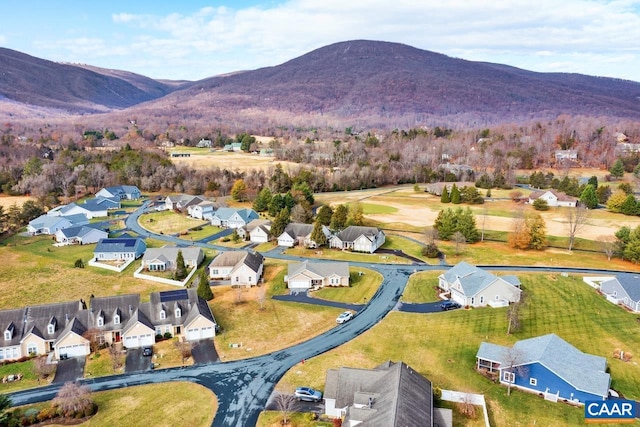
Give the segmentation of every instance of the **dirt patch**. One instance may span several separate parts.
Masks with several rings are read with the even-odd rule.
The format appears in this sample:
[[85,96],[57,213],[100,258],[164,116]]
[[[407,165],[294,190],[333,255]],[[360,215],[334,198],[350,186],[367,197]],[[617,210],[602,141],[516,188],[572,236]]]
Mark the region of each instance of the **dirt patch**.
[[5,211],[14,204],[20,207],[25,201],[30,200],[36,200],[29,196],[0,196],[0,205]]

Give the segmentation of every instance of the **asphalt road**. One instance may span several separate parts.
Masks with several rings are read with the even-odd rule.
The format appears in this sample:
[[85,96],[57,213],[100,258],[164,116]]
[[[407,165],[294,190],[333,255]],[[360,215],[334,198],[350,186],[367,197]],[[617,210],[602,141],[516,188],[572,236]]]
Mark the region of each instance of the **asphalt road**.
[[[219,406],[213,425],[223,427],[255,425],[260,412],[265,408],[275,385],[286,372],[302,360],[311,358],[346,343],[372,327],[397,306],[410,274],[419,271],[448,269],[445,265],[397,265],[350,263],[355,266],[370,268],[382,274],[383,282],[374,296],[353,320],[300,344],[262,356],[236,361],[140,372],[83,380],[94,392],[138,385],[174,381],[192,381],[207,387],[217,395]],[[61,385],[52,384],[45,387],[14,392],[8,395],[15,406],[53,399]],[[619,273],[618,271],[555,267],[490,266],[483,266],[492,270],[505,271],[544,272],[609,275]],[[143,236],[151,235],[137,224],[137,218],[146,204],[126,219],[127,228]],[[302,258],[285,255],[275,250],[262,254],[268,257],[290,260],[301,260]],[[154,238],[177,244],[185,244],[179,238],[153,234]],[[225,250],[229,249],[200,242],[192,242],[199,246]]]

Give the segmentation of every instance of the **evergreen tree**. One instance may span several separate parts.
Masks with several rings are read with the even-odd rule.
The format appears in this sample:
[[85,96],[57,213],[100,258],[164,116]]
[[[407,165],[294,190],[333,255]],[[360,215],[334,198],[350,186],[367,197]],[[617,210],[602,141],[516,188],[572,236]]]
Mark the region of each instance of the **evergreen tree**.
[[331,222],[331,218],[333,214],[333,209],[328,205],[322,205],[318,210],[317,212],[316,221],[319,221],[322,225],[329,226]]
[[337,207],[333,213],[330,225],[331,230],[335,231],[339,231],[344,229],[347,220],[348,208],[342,204],[337,206]]
[[323,246],[327,244],[327,238],[323,230],[323,224],[319,220],[315,220],[313,230],[310,237],[313,242],[315,242],[317,246]]
[[247,188],[245,183],[243,179],[239,179],[234,182],[234,183],[231,189],[231,195],[234,201],[235,200],[241,202],[246,200],[246,194]]
[[605,205],[608,201],[608,200],[612,193],[610,187],[607,185],[601,185],[597,187],[596,192],[597,197],[599,203]]
[[274,195],[273,195],[270,202],[269,203],[268,208],[268,212],[271,217],[275,217],[281,210],[285,208],[285,203],[283,198],[281,194],[276,194]]
[[621,209],[623,204],[627,198],[627,194],[622,190],[618,190],[612,194],[608,199],[607,204],[607,208],[612,212],[617,213],[621,212]]
[[456,204],[460,204],[461,202],[461,197],[460,192],[458,188],[455,183],[452,186],[450,197],[451,201],[451,203]]
[[259,193],[253,203],[253,207],[254,211],[259,212],[267,211],[272,198],[272,194],[269,188],[265,186]]
[[293,208],[297,203],[292,194],[289,190],[283,197],[284,205],[291,211]]
[[204,267],[201,272],[199,277],[199,281],[197,291],[198,296],[206,301],[209,301],[214,298],[214,296],[210,286],[209,279],[208,268]]
[[364,221],[363,212],[363,208],[360,202],[355,202],[350,204],[348,210],[348,214],[346,222],[346,225],[349,226],[353,225],[358,226],[362,225]]
[[451,202],[446,183],[443,187],[441,197],[441,203],[449,203]]
[[271,234],[277,238],[279,236],[283,233],[290,220],[290,214],[288,208],[283,208],[276,216],[271,226],[271,231],[270,229]]
[[468,207],[464,210],[460,207],[456,211],[457,222],[456,231],[460,232],[465,238],[467,243],[473,243],[478,242],[480,238],[479,233],[477,229],[475,218],[470,208]]
[[614,254],[620,258],[624,258],[624,252],[629,241],[631,236],[631,230],[628,226],[623,226],[615,233],[616,241],[616,248]]
[[526,224],[529,234],[529,248],[537,250],[543,250],[547,246],[546,239],[546,225],[544,220],[540,214],[535,213],[528,216],[526,220]]
[[598,205],[598,199],[595,188],[592,184],[588,184],[583,191],[580,197],[580,202],[584,204],[588,209],[595,209]]
[[640,226],[639,226],[632,231],[631,231],[623,252],[624,258],[637,264],[640,260]]
[[541,198],[537,198],[533,203],[532,206],[533,204],[534,209],[541,211],[545,211],[549,210],[549,206],[547,201]]
[[638,204],[635,198],[632,194],[629,194],[623,203],[620,208],[620,212],[624,214],[625,215],[637,215],[638,213]]
[[454,211],[449,208],[448,209],[440,211],[434,223],[433,228],[437,230],[439,237],[443,240],[449,240],[456,230],[456,223]]
[[629,183],[623,182],[618,185],[618,189],[619,189],[625,192],[627,195],[635,193],[634,192],[632,187]]
[[621,159],[617,159],[609,170],[610,173],[612,177],[617,178],[622,178],[624,175],[624,167],[623,163]]
[[587,184],[590,185],[592,185],[597,191],[598,185],[598,180],[597,176],[591,176],[589,179]]
[[184,280],[187,276],[187,271],[182,251],[178,250],[176,261],[176,265],[175,276],[176,280],[180,281]]

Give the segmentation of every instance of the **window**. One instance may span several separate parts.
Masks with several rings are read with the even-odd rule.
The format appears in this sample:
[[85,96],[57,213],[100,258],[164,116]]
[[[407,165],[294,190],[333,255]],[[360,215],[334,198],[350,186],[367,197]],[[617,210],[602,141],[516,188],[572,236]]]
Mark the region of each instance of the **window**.
[[166,314],[164,310],[161,310],[160,313],[160,319],[164,319],[166,318]]
[[218,269],[212,269],[211,272],[212,275],[216,275],[219,274],[218,271]]
[[104,326],[104,318],[101,316],[100,315],[97,319],[97,326],[102,327],[100,326]]
[[480,296],[480,304],[483,304],[484,302],[484,296]]
[[181,317],[181,310],[179,307],[175,309],[175,317]]
[[537,386],[537,379],[535,378],[530,378],[529,383],[533,386]]
[[53,334],[55,331],[55,325],[53,324],[49,324],[47,329],[48,334]]
[[120,316],[116,314],[113,319],[115,325],[116,324],[120,324]]
[[515,374],[511,372],[505,371],[503,374],[503,379],[505,382],[514,383],[515,381]]
[[10,336],[12,335],[10,330],[6,330],[4,334],[5,340],[11,340],[12,337]]
[[37,347],[35,343],[29,343],[27,350],[28,354],[32,355],[36,355],[37,353]]
[[475,298],[473,297],[472,296],[470,304],[473,305],[474,305],[475,301]]

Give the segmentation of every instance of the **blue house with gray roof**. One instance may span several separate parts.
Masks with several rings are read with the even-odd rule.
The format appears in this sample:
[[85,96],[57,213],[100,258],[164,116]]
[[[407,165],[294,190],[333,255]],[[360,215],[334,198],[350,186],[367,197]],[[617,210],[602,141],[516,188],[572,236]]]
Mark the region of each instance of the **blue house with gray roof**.
[[259,215],[252,209],[242,208],[241,209],[221,207],[214,213],[211,219],[211,224],[215,226],[230,228],[238,228],[246,226],[250,222],[256,219],[259,219]]
[[607,296],[607,299],[614,304],[620,304],[626,307],[630,310],[637,313],[640,312],[640,274],[620,274],[613,278],[602,282],[600,285],[600,291]]
[[607,400],[611,381],[610,375],[606,372],[607,364],[606,358],[583,353],[553,333],[516,342],[511,348],[490,343],[482,342],[476,356],[478,369],[498,373],[501,385],[511,384],[515,388],[540,394],[546,399],[552,401],[563,400],[583,404],[588,400]]
[[96,197],[112,198],[134,200],[138,200],[141,196],[141,192],[137,186],[127,185],[119,185],[117,186],[105,187],[96,193]]
[[508,306],[511,302],[518,302],[521,296],[520,281],[516,276],[505,276],[499,277],[489,272],[462,261],[444,273],[439,276],[439,287],[444,291],[450,294],[450,299],[464,306],[477,307],[487,306],[496,307]]

